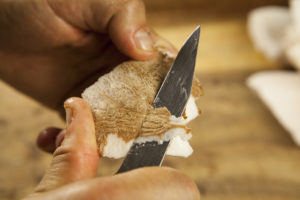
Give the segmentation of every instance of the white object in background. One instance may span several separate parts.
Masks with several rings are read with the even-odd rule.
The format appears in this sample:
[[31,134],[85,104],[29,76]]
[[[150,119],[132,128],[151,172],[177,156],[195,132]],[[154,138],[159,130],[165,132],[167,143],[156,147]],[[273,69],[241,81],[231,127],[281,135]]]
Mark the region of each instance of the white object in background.
[[286,58],[292,65],[300,70],[300,0],[290,0],[290,11],[291,21],[289,26],[285,33],[284,42],[285,56]]
[[290,21],[290,16],[288,7],[276,6],[267,6],[265,7],[258,8],[251,11],[248,16],[248,20],[247,25],[249,34],[255,47],[263,53],[270,59],[279,59],[282,57],[283,53],[282,40],[284,36],[286,30]]
[[247,85],[256,91],[258,95],[264,102],[269,108],[274,115],[287,131],[291,133],[292,137],[296,143],[300,146],[300,73],[296,72],[282,71],[269,71],[265,72],[259,72],[249,77],[247,81]]
[[288,59],[292,66],[296,67],[300,72],[300,41],[299,43],[292,46],[286,50],[285,55],[287,59]]
[[294,26],[296,26],[299,31],[300,29],[300,1],[298,0],[291,0],[289,1],[290,7],[291,16],[292,24],[294,24]]
[[268,58],[274,60],[288,61],[292,65],[300,71],[300,0],[289,0],[289,7],[275,6],[268,6],[255,9],[250,12],[248,16],[248,31],[253,43],[255,47],[259,50]]

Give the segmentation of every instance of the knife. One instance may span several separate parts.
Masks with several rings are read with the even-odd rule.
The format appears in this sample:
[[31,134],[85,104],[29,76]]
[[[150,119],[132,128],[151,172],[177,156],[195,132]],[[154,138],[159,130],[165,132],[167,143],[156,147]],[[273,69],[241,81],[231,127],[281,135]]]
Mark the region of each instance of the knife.
[[[171,68],[165,78],[154,100],[154,107],[157,108],[162,107],[166,107],[173,116],[180,117],[184,110],[186,104],[190,95],[194,73],[198,44],[200,33],[200,26],[198,26],[189,37],[184,44],[180,50]],[[122,173],[134,169],[147,166],[160,166],[164,158],[168,145],[170,141],[166,141],[162,142],[153,141],[142,143],[134,142],[129,151],[120,168],[116,173]]]

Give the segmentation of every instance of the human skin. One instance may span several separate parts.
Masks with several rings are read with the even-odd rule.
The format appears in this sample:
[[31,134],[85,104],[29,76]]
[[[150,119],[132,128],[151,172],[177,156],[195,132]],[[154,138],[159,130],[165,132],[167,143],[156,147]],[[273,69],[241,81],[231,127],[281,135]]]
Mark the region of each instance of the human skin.
[[53,159],[50,167],[47,171],[41,182],[36,188],[34,193],[25,198],[24,200],[54,200],[58,199],[73,200],[89,199],[90,200],[103,199],[116,200],[125,200],[130,199],[135,200],[178,200],[196,200],[200,199],[200,195],[194,182],[187,176],[180,172],[173,169],[162,167],[148,167],[138,169],[108,177],[95,177],[99,162],[99,158],[95,136],[95,131],[93,119],[90,107],[83,99],[77,98],[72,98],[65,101],[65,106],[67,113],[67,126],[65,132],[64,140],[56,149],[53,155]]
[[[102,75],[125,60],[130,59],[144,60],[155,57],[157,48],[172,55],[176,55],[176,49],[165,40],[160,37],[147,25],[144,5],[141,0],[21,0],[0,0],[0,78],[20,91],[30,96],[45,105],[63,114],[63,101],[69,97],[80,95],[84,89],[93,83]],[[38,140],[38,146],[49,152],[54,152],[58,128],[43,130]]]
[[140,60],[150,59],[156,56],[155,46],[160,46],[172,53],[176,53],[175,49],[167,42],[154,33],[147,24],[144,5],[141,0],[24,0],[0,0],[0,77],[5,81],[20,91],[32,97],[43,104],[54,109],[60,110],[65,99],[72,96],[78,96],[84,88],[93,83],[101,75],[128,58]]

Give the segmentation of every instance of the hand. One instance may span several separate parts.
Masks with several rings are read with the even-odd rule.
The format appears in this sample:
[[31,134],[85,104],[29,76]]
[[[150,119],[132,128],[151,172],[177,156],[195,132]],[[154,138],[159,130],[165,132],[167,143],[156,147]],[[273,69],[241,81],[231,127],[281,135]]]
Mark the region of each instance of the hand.
[[65,136],[60,146],[58,146],[53,155],[53,159],[50,167],[33,194],[29,195],[25,200],[54,200],[58,199],[71,200],[78,199],[76,200],[87,199],[92,200],[101,199],[120,200],[124,199],[137,200],[196,200],[201,198],[194,182],[187,176],[173,169],[161,167],[152,167],[142,168],[109,177],[95,177],[98,166],[99,157],[97,152],[97,148],[95,136],[94,124],[91,111],[87,103],[83,100],[79,98],[71,98],[65,102],[65,106],[67,115],[67,127],[65,132]]
[[55,109],[62,109],[62,103],[67,97],[80,95],[83,89],[94,82],[103,74],[129,57],[135,59],[143,60],[152,58],[156,55],[155,46],[167,49],[172,55],[177,51],[168,43],[157,35],[147,26],[144,6],[141,0],[22,0],[0,0],[0,78],[24,93],[29,95],[44,104]]

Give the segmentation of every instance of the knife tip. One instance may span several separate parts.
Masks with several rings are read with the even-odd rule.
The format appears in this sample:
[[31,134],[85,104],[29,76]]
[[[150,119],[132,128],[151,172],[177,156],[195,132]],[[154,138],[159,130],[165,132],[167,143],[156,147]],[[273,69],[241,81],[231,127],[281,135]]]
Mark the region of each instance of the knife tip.
[[198,25],[194,31],[193,33],[199,38],[201,29],[201,25]]

